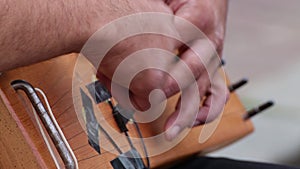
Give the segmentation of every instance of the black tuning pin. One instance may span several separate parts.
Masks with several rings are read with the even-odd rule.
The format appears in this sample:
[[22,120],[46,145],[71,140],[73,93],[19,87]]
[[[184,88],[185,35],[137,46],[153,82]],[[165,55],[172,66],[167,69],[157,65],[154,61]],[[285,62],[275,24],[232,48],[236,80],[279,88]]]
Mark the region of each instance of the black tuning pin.
[[258,114],[274,105],[274,102],[273,101],[269,101],[263,104],[248,111],[247,112],[244,117],[244,120],[247,120]]
[[219,66],[220,67],[225,66],[226,63],[225,60],[221,59]]
[[226,64],[225,60],[221,59],[221,66],[224,66]]
[[233,92],[237,89],[243,86],[248,83],[248,79],[244,78],[243,79],[229,86],[228,87],[229,91],[232,92]]
[[117,125],[121,132],[127,132],[128,130],[126,126],[126,123],[128,122],[128,118],[127,120],[121,113],[121,109],[120,106],[116,105],[116,106],[112,103],[111,99],[108,99],[107,101],[112,109],[113,116]]

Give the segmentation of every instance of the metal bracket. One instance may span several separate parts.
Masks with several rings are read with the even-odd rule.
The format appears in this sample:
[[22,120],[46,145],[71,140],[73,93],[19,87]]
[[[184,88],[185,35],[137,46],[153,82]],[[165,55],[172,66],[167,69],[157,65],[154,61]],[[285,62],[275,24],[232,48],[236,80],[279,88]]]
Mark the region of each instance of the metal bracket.
[[66,168],[69,169],[75,169],[76,167],[75,162],[72,157],[72,156],[64,142],[63,143],[62,137],[59,133],[51,118],[45,108],[45,107],[41,101],[35,90],[31,84],[25,81],[21,80],[16,80],[11,83],[11,84],[13,88],[17,91],[17,90],[21,90],[25,92],[31,103],[34,108],[48,133],[58,152],[63,161]]

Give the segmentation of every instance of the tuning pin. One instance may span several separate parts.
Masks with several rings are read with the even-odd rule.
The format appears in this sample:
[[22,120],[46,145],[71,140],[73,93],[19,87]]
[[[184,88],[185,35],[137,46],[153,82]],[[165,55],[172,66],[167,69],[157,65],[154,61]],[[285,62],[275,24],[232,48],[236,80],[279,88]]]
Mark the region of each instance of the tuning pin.
[[221,61],[219,67],[221,67],[225,65],[226,64],[225,60],[221,59]]
[[221,64],[223,67],[226,63],[224,59],[221,59]]
[[230,92],[233,92],[237,89],[248,83],[248,79],[245,78],[229,86],[228,88]]
[[248,111],[247,112],[244,117],[244,120],[247,120],[258,114],[274,105],[274,102],[273,101],[269,101],[263,104]]

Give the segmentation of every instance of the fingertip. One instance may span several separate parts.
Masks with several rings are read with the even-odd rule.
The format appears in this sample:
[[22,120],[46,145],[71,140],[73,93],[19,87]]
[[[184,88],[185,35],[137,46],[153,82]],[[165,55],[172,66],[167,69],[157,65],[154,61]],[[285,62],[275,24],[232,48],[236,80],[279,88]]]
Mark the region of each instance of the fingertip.
[[175,115],[176,112],[172,114],[166,121],[165,125],[165,129],[166,131],[173,126],[174,126],[175,121],[177,117],[176,113]]
[[198,114],[197,115],[196,121],[195,122],[193,126],[195,126],[206,123],[209,111],[209,107],[205,106],[201,107]]
[[166,121],[165,126],[165,136],[168,141],[172,141],[178,134],[177,130],[178,130],[179,125],[175,123],[176,120],[178,116],[178,112],[177,110],[171,114]]
[[174,140],[179,134],[181,132],[182,128],[178,125],[175,125],[170,128],[168,129],[167,130],[165,134],[167,140],[170,141]]

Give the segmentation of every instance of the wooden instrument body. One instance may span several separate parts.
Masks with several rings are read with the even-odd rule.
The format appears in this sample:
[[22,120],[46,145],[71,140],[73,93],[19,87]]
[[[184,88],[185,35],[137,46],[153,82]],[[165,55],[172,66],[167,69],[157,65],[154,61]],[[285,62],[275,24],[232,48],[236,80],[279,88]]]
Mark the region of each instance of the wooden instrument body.
[[[53,161],[40,134],[34,122],[32,113],[29,106],[24,105],[24,99],[23,102],[10,84],[14,79],[22,79],[30,82],[33,86],[41,88],[47,95],[56,118],[73,151],[79,163],[79,168],[111,168],[110,161],[117,156],[106,151],[99,156],[89,145],[86,134],[79,122],[73,106],[72,93],[72,83],[73,71],[77,56],[75,53],[70,55],[57,58],[34,65],[18,69],[4,73],[0,76],[0,133],[0,145],[1,149],[0,156],[0,168],[55,168]],[[208,140],[202,144],[199,143],[199,135],[204,126],[199,126],[192,129],[189,133],[180,143],[170,150],[162,154],[154,156],[150,158],[152,167],[158,167],[178,159],[183,158],[198,153],[206,153],[225,146],[243,137],[253,131],[253,127],[250,121],[243,121],[242,116],[245,110],[238,97],[232,93],[216,130]],[[148,137],[162,131],[165,117],[173,111],[178,95],[168,100],[167,110],[162,117],[148,124],[141,125],[142,132],[144,136]],[[159,149],[161,144],[153,142],[145,144],[148,149]],[[109,107],[103,105],[103,109],[109,111]],[[213,125],[214,122],[206,125],[208,127]],[[19,94],[25,95],[19,91]],[[26,102],[30,105],[27,99]]]

